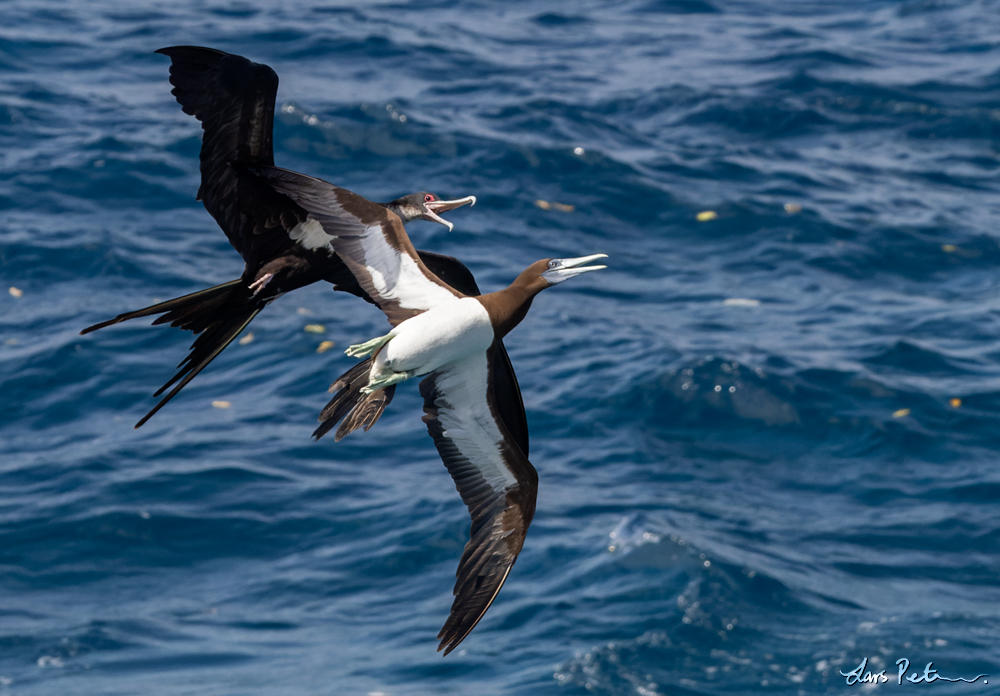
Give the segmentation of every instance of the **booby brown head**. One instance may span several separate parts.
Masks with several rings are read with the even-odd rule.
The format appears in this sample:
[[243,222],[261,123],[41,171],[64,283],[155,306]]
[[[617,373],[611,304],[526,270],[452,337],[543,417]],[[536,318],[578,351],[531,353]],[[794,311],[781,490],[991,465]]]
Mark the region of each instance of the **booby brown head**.
[[607,258],[607,254],[595,254],[590,256],[562,259],[543,259],[534,263],[521,273],[509,287],[500,291],[483,295],[477,298],[486,308],[493,325],[496,339],[501,339],[522,321],[530,308],[533,299],[540,291],[583,273],[607,268],[603,265],[588,266],[587,264],[598,259]]
[[400,198],[382,205],[399,216],[404,224],[419,218],[447,226],[450,232],[453,228],[453,224],[442,218],[440,214],[453,210],[466,204],[474,205],[476,201],[476,196],[468,196],[464,198],[452,200],[442,200],[433,193],[425,192],[418,192]]

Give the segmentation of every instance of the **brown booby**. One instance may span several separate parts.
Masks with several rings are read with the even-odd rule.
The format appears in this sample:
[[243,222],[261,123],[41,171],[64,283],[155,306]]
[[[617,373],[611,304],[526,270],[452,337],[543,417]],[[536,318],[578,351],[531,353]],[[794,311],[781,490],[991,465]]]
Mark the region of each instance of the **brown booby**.
[[[587,265],[605,254],[566,259],[545,259],[528,266],[507,289],[471,298],[438,278],[420,259],[397,216],[345,190],[318,179],[274,167],[255,166],[247,168],[307,211],[361,286],[386,315],[393,328],[387,335],[348,348],[347,355],[366,358],[370,365],[362,374],[355,368],[341,378],[340,404],[315,433],[320,438],[342,416],[352,417],[352,407],[368,412],[370,399],[402,381],[427,375],[420,385],[427,428],[472,518],[470,537],[459,564],[451,612],[439,635],[439,649],[448,654],[472,631],[497,596],[518,555],[534,513],[538,479],[536,471],[499,416],[493,377],[500,340],[523,320],[538,292],[576,275],[606,267]],[[374,422],[367,414],[358,421]]]
[[[330,247],[310,226],[305,209],[234,165],[273,165],[272,130],[278,78],[270,67],[252,62],[243,57],[208,48],[177,45],[156,51],[171,58],[170,79],[173,93],[185,113],[195,116],[202,124],[204,132],[200,156],[201,184],[197,195],[246,262],[242,278],[125,314],[82,330],[81,335],[131,319],[161,314],[152,324],[166,324],[199,334],[175,376],[155,393],[157,397],[176,383],[172,390],[135,425],[140,427],[170,400],[233,341],[266,306],[280,295],[323,279],[336,288],[372,301]],[[474,196],[445,201],[430,193],[420,192],[380,205],[405,223],[420,218],[453,227],[439,215],[474,201]],[[502,406],[505,422],[527,450],[527,430],[519,388],[502,347],[496,388],[504,395]],[[474,277],[464,265],[452,257],[421,251],[419,255],[426,266],[467,294],[479,294]]]

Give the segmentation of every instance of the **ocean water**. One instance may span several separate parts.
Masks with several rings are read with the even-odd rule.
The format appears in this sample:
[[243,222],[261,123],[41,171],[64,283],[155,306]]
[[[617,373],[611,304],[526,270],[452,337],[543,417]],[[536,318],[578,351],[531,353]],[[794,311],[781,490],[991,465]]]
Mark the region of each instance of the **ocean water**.
[[[885,689],[940,694],[989,693],[1000,678],[1000,3],[992,1],[585,0],[579,3],[395,2],[66,2],[7,0],[0,13],[0,695],[602,695],[859,693],[839,672],[887,670]],[[461,257],[486,291],[500,289],[534,259],[607,252],[609,268],[545,292],[506,342],[522,386],[540,484],[537,514],[510,580],[476,631],[448,658],[434,652],[469,524],[467,514],[423,426],[416,384],[404,384],[377,427],[339,442],[309,440],[331,381],[352,364],[341,349],[385,332],[384,317],[368,305],[317,284],[276,301],[251,325],[252,341],[232,346],[145,427],[132,430],[191,343],[189,334],[137,320],[82,337],[78,330],[119,313],[239,277],[243,263],[195,197],[201,129],[173,101],[160,46],[209,45],[271,65],[280,76],[275,161],[383,201],[418,189],[480,201],[450,214],[455,231],[417,221],[409,229],[417,247]],[[954,678],[989,674],[975,683],[895,684],[897,659]]]

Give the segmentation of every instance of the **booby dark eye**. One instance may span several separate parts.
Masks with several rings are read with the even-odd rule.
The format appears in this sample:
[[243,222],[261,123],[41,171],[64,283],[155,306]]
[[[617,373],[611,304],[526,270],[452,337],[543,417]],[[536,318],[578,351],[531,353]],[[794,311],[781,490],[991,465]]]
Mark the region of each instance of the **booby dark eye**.
[[436,198],[433,194],[426,194],[424,197],[424,202],[431,202],[437,199]]

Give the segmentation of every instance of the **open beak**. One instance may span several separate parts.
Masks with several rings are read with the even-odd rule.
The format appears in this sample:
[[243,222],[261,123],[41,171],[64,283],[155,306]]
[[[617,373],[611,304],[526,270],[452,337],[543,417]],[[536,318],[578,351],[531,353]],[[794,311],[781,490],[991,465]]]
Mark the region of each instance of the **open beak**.
[[439,213],[444,213],[455,209],[467,204],[474,205],[476,202],[476,196],[469,196],[464,198],[454,200],[442,201],[441,200],[428,202],[424,204],[428,211],[423,217],[428,220],[434,222],[447,226],[451,232],[454,225],[441,217]]
[[565,259],[552,259],[549,263],[549,267],[540,275],[551,285],[557,284],[577,275],[590,271],[605,269],[605,265],[588,266],[584,265],[598,259],[607,258],[607,254],[595,254],[587,256]]

